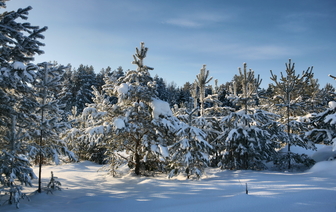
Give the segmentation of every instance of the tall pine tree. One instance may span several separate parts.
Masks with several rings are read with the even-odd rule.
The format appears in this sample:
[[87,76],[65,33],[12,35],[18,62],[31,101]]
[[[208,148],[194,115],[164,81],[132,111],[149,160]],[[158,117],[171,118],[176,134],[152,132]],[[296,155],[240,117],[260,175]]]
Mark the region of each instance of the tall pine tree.
[[[291,152],[291,146],[300,146],[304,148],[310,148],[307,142],[303,139],[303,135],[307,128],[306,123],[297,120],[296,117],[302,112],[301,107],[303,93],[303,84],[306,84],[311,77],[312,73],[312,67],[310,67],[305,71],[302,72],[301,76],[296,74],[295,67],[295,63],[292,63],[290,58],[289,61],[286,65],[285,76],[281,71],[281,77],[279,78],[271,72],[271,80],[275,83],[273,84],[274,94],[273,100],[276,106],[280,109],[279,114],[283,117],[281,121],[286,127],[287,136],[284,141],[287,145],[287,153],[281,157],[277,161],[278,165],[282,167],[284,166],[284,161],[288,162],[287,163],[287,168],[291,169],[293,162],[297,164],[301,164],[306,161],[306,155],[299,155]],[[308,165],[310,164],[304,163]]]

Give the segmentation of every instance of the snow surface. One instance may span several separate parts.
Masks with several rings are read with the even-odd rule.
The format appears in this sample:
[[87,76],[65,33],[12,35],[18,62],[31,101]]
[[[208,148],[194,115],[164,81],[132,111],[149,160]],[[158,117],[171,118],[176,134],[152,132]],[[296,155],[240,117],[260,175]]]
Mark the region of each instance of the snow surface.
[[[336,212],[336,161],[324,161],[318,163],[308,171],[300,173],[260,171],[234,171],[215,169],[207,169],[207,174],[199,181],[186,180],[181,178],[174,178],[170,180],[165,175],[154,177],[138,177],[130,174],[122,178],[113,178],[102,171],[96,172],[101,166],[88,161],[84,162],[54,166],[44,166],[43,171],[43,182],[44,186],[48,183],[51,170],[62,184],[62,191],[56,191],[48,195],[46,193],[30,195],[31,201],[21,200],[20,209],[16,209],[14,205],[8,205],[0,206],[0,211],[31,212],[54,211],[52,212],[115,211],[121,212],[126,211],[197,211],[207,212],[230,211],[246,211],[253,212],[276,211]],[[24,192],[31,192],[37,189],[37,180],[35,180],[33,188],[27,188]],[[246,182],[248,187],[248,196],[245,192]],[[0,198],[0,202],[4,202],[4,197]],[[37,166],[33,169],[37,174]]]

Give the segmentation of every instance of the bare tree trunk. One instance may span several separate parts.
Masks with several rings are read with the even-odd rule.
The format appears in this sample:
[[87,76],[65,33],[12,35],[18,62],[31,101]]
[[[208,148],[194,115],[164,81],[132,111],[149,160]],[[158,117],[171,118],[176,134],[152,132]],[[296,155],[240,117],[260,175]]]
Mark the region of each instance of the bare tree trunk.
[[39,157],[39,173],[38,188],[38,192],[41,193],[42,191],[42,185],[41,178],[42,170],[43,156],[42,152],[43,140],[43,131],[44,113],[44,107],[46,103],[47,94],[47,90],[45,85],[47,84],[48,71],[48,67],[49,66],[45,65],[44,82],[43,94],[41,112],[41,123],[40,128],[41,126],[40,133],[40,140],[39,144],[40,148]]
[[[42,168],[43,156],[42,152],[43,138],[43,134],[42,125],[41,127],[40,138],[39,147],[40,145],[39,160],[39,173],[38,188],[38,192],[40,193],[42,192],[42,188],[41,184],[42,184],[41,180]],[[42,119],[41,123],[43,122],[44,118],[44,112],[42,108],[42,115],[41,119]]]
[[290,117],[290,111],[289,104],[288,102],[287,113],[287,126],[288,140],[289,138],[288,145],[288,157],[289,155],[288,162],[288,169],[292,168],[291,167],[291,161],[290,148],[291,144],[290,140],[291,142],[290,133],[290,120],[289,115]]
[[140,175],[140,156],[138,152],[139,144],[140,141],[138,140],[137,139],[136,143],[134,157],[135,155],[135,173],[136,175]]

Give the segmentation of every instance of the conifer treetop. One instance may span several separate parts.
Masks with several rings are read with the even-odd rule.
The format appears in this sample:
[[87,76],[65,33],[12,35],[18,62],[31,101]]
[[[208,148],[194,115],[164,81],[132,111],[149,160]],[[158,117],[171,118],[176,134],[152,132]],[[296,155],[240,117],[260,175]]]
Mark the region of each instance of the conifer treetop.
[[133,55],[134,61],[131,63],[138,66],[137,70],[140,71],[144,70],[146,71],[150,70],[154,70],[154,68],[146,66],[143,65],[143,61],[146,56],[148,49],[149,48],[145,47],[145,43],[143,42],[141,42],[140,44],[140,48],[139,50],[136,46],[136,54]]
[[286,92],[289,93],[296,89],[296,87],[294,87],[300,83],[300,82],[304,82],[308,79],[313,76],[312,69],[313,71],[313,66],[307,68],[307,70],[302,72],[301,77],[298,73],[298,75],[296,75],[295,70],[295,63],[292,63],[290,58],[288,63],[285,63],[286,67],[286,72],[287,76],[284,76],[282,72],[280,74],[281,76],[279,80],[278,81],[277,75],[274,75],[271,69],[270,71],[271,75],[270,79],[275,82],[276,85],[281,88]]
[[[0,41],[2,49],[0,56],[0,62],[1,66],[8,67],[8,63],[19,61],[24,63],[28,63],[34,60],[34,55],[39,53],[39,55],[45,52],[39,48],[45,44],[41,42],[37,39],[44,39],[44,35],[42,33],[46,31],[48,27],[43,27],[33,26],[29,23],[21,23],[17,22],[17,19],[28,20],[29,11],[33,8],[29,6],[23,9],[21,8],[16,11],[6,12],[0,14]],[[0,8],[5,8],[5,0],[0,0]]]
[[209,70],[206,70],[206,65],[203,65],[202,69],[200,69],[200,72],[197,76],[196,74],[197,79],[196,82],[198,85],[199,86],[204,85],[208,83],[213,79],[212,77],[208,78],[209,76]]

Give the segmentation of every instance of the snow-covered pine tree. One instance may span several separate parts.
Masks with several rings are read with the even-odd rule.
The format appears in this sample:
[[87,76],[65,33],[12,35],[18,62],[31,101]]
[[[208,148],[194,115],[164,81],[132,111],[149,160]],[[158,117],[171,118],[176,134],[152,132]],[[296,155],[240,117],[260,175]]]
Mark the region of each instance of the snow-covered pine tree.
[[[232,112],[221,118],[218,131],[218,136],[215,140],[216,146],[220,153],[217,153],[216,158],[222,158],[218,165],[222,168],[233,169],[264,169],[265,167],[264,163],[268,160],[271,160],[275,153],[277,133],[274,133],[274,127],[278,127],[274,119],[276,115],[262,110],[258,108],[256,103],[259,97],[258,93],[258,89],[261,82],[260,78],[255,78],[254,73],[251,69],[247,72],[246,67],[246,63],[244,63],[244,72],[239,68],[240,75],[235,78],[241,80],[238,82],[233,82],[233,88],[230,95],[230,99],[234,101],[234,104],[241,105],[241,110]],[[237,93],[237,88],[234,86],[239,83],[241,86],[240,93]]]
[[34,149],[38,158],[39,170],[39,181],[38,192],[41,193],[42,189],[41,177],[43,160],[50,159],[57,164],[60,162],[59,155],[63,155],[67,156],[72,160],[76,161],[76,157],[72,152],[68,150],[65,142],[61,140],[60,135],[68,126],[66,122],[62,121],[64,111],[62,110],[56,95],[60,89],[62,76],[66,67],[45,62],[38,64],[39,69],[37,73],[36,81],[33,85],[36,90],[37,106],[36,114],[38,118],[38,125],[40,127],[33,132],[34,141],[36,145]]
[[102,92],[99,92],[94,86],[92,87],[94,96],[93,103],[87,105],[81,113],[77,115],[77,108],[73,107],[72,113],[69,117],[69,121],[73,127],[67,130],[63,135],[64,140],[66,140],[69,145],[69,148],[76,153],[80,160],[90,160],[101,164],[105,163],[105,156],[103,155],[105,151],[104,143],[104,139],[108,139],[108,134],[111,130],[111,127],[108,123],[107,115],[110,110],[112,105]]
[[134,168],[135,175],[143,174],[151,170],[156,171],[163,165],[168,157],[167,144],[168,140],[175,138],[162,137],[169,134],[161,132],[163,126],[165,130],[176,130],[175,124],[178,124],[174,118],[167,102],[157,99],[156,85],[148,71],[154,69],[144,65],[143,61],[146,56],[148,49],[142,41],[140,49],[136,48],[136,54],[132,56],[134,59],[133,64],[137,65],[137,70],[131,70],[127,72],[125,76],[112,80],[108,79],[103,87],[106,93],[110,96],[114,96],[118,97],[118,102],[111,107],[111,110],[109,110],[108,119],[112,127],[112,131],[109,135],[109,139],[105,141],[110,153],[113,154],[118,154],[125,151],[124,158],[128,161],[129,167]]
[[336,103],[335,101],[331,101],[330,103],[329,101],[329,108],[323,112],[317,114],[313,114],[313,115],[310,119],[310,123],[312,127],[313,128],[309,131],[305,133],[305,137],[310,140],[317,144],[333,145],[333,149],[335,152],[336,148]]
[[277,142],[281,135],[278,131],[282,129],[281,128],[274,119],[275,115],[259,109],[248,109],[248,114],[246,114],[244,109],[232,113],[222,118],[220,121],[222,129],[216,139],[218,148],[220,152],[217,157],[221,157],[222,158],[218,166],[224,169],[257,169],[255,170],[265,169],[265,162],[272,160],[276,154],[275,148],[278,147]]
[[199,90],[199,98],[201,107],[200,108],[200,113],[202,117],[204,114],[204,104],[205,94],[206,84],[210,82],[212,79],[212,77],[208,78],[209,76],[209,70],[206,70],[206,65],[203,65],[202,69],[200,69],[200,73],[196,76],[195,84],[198,86]]
[[217,167],[217,165],[220,161],[222,143],[217,139],[219,134],[223,131],[223,127],[221,123],[221,118],[228,115],[236,109],[226,106],[222,106],[222,102],[219,99],[219,94],[221,91],[218,85],[218,81],[216,78],[215,82],[215,86],[213,90],[211,95],[208,95],[205,99],[206,102],[210,103],[211,107],[207,107],[204,111],[204,118],[200,117],[196,119],[198,124],[197,126],[204,131],[207,135],[207,140],[212,147],[210,154],[210,163],[212,167]]
[[[299,164],[305,161],[307,155],[299,155],[291,152],[290,148],[292,145],[296,146],[300,146],[304,148],[312,148],[303,138],[304,133],[307,129],[307,124],[301,121],[297,121],[296,116],[300,115],[300,105],[301,101],[302,91],[303,84],[305,84],[312,74],[312,67],[310,67],[300,75],[296,75],[295,70],[295,63],[291,64],[291,58],[289,61],[286,65],[286,75],[285,77],[281,71],[281,76],[278,80],[277,75],[274,75],[271,69],[271,80],[275,83],[272,86],[274,90],[274,95],[273,100],[275,105],[280,109],[279,114],[283,118],[280,120],[286,127],[287,138],[282,141],[287,144],[288,148],[287,153],[279,157],[276,163],[282,168],[284,168],[284,161],[288,162],[287,163],[287,168],[291,170],[292,162]],[[310,163],[306,163],[304,164],[309,165]]]

